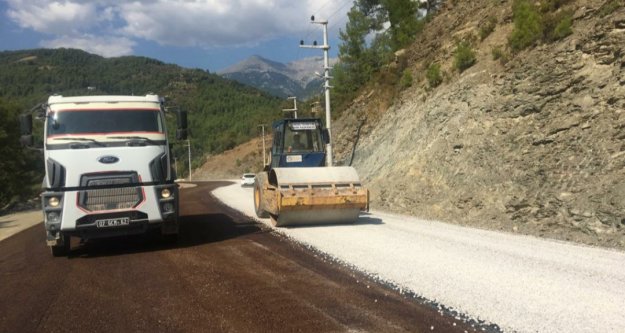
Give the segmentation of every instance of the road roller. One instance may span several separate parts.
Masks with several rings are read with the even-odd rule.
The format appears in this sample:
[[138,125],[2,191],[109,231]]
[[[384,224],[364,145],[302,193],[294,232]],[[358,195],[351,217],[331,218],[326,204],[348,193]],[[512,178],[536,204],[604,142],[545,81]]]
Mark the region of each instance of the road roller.
[[353,167],[345,166],[334,167],[326,166],[326,146],[329,142],[329,134],[319,118],[294,118],[278,120],[272,124],[273,137],[269,163],[264,167],[263,171],[257,174],[254,189],[254,201],[256,216],[263,218],[270,218],[274,226],[286,226],[332,224],[347,224],[356,222],[360,212],[369,210],[369,191],[362,186],[357,172]]

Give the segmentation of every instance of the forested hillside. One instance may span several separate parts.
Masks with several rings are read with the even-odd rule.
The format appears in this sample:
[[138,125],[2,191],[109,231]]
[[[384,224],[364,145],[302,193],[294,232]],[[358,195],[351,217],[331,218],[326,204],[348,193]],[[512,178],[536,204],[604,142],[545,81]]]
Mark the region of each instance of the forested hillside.
[[[0,140],[11,146],[18,141],[17,123],[15,117],[21,111],[27,110],[38,103],[45,102],[50,94],[73,95],[104,94],[130,94],[141,95],[151,92],[167,97],[168,105],[178,106],[189,112],[189,122],[193,161],[194,166],[201,163],[204,155],[229,149],[257,134],[257,125],[281,116],[279,99],[200,69],[188,69],[143,57],[133,57],[105,58],[78,50],[68,49],[39,49],[32,50],[0,52],[0,105],[2,120],[0,131]],[[18,170],[37,170],[35,163],[2,163],[0,173],[9,178],[2,178],[3,184],[24,181],[10,175],[17,175]],[[181,162],[186,160],[186,146],[177,143],[174,150]],[[6,198],[0,196],[0,209],[7,203],[14,192],[9,191]],[[19,152],[11,147],[10,160]],[[180,170],[187,170],[187,166],[179,165]],[[173,125],[174,117],[168,120]],[[32,160],[34,156],[26,156]]]

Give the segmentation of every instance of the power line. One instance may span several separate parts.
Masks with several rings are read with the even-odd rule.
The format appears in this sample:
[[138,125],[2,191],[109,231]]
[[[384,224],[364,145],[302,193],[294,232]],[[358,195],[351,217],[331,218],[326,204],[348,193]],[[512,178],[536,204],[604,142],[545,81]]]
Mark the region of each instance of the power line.
[[[327,17],[319,17],[324,19],[325,20],[329,20],[329,19],[334,17],[349,4],[353,4],[355,0],[345,0],[345,2],[343,3],[326,18]],[[310,26],[306,31],[306,33],[302,39],[305,40],[309,39],[309,38],[312,33],[314,29],[314,27]],[[332,3],[332,1],[328,1],[323,5],[313,12],[313,16],[317,16],[323,8],[325,8],[328,4]],[[298,49],[296,57],[298,60],[301,54],[301,49]],[[331,27],[333,28],[329,28],[329,31],[333,31],[337,27],[339,26],[338,24],[333,26]]]
[[343,9],[344,9],[347,4],[352,3],[354,3],[350,0],[348,0],[330,15],[327,19],[328,20],[329,20],[335,16],[339,12]]

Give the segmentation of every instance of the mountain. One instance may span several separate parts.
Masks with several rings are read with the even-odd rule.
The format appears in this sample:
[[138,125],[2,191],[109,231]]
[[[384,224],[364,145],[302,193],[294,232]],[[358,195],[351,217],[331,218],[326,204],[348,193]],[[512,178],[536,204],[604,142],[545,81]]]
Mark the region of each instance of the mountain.
[[[257,55],[242,61],[217,73],[228,79],[235,80],[243,84],[257,88],[278,97],[285,98],[289,96],[296,96],[300,99],[304,100],[322,92],[323,79],[317,76],[314,72],[323,73],[323,57],[311,57],[298,60],[285,64],[267,59]],[[336,63],[337,59],[330,59],[330,66]]]

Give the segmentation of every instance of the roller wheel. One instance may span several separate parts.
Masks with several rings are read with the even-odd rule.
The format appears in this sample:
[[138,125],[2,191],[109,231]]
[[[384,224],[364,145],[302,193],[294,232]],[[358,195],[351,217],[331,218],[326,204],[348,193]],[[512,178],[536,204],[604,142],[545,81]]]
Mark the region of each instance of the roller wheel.
[[262,188],[262,181],[257,181],[254,186],[254,200],[255,212],[258,218],[265,218],[269,217],[269,215],[267,211],[265,211],[263,204],[263,192],[261,186]]

